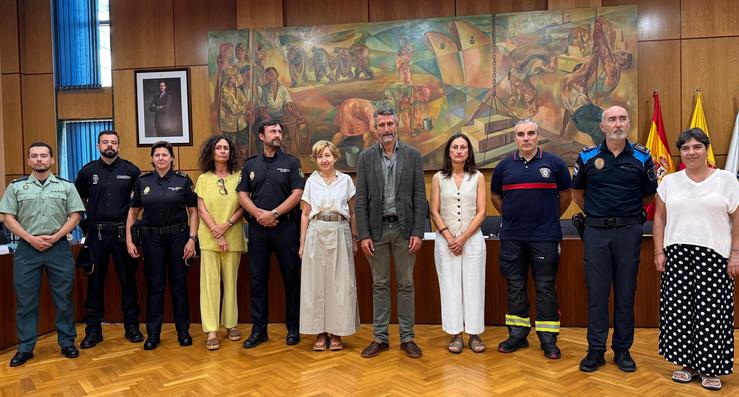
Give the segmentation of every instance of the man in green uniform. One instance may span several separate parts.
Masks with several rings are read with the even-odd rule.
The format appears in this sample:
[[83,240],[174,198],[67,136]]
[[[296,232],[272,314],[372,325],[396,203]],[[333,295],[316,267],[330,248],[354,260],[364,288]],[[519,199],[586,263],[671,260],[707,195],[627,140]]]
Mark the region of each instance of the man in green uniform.
[[74,326],[72,291],[74,271],[73,257],[66,237],[79,222],[81,213],[85,208],[73,184],[52,174],[50,168],[54,161],[51,147],[42,141],[30,144],[27,163],[33,170],[32,175],[15,180],[8,186],[0,203],[0,213],[4,215],[5,226],[20,239],[14,258],[13,280],[16,297],[16,325],[19,343],[17,352],[10,361],[10,367],[20,366],[32,358],[37,336],[39,296],[42,271],[46,269],[56,311],[55,320],[58,341],[63,355],[68,358],[76,358],[80,354],[75,346],[76,330]]

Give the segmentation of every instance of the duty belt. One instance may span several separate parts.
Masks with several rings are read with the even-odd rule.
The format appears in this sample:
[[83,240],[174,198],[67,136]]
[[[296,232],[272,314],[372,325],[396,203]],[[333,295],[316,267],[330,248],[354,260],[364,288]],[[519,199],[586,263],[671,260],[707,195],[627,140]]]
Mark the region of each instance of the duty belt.
[[147,227],[143,226],[142,229],[148,232],[154,232],[160,234],[167,234],[171,233],[185,230],[188,226],[185,222],[181,224],[178,224],[169,226],[159,227]]
[[91,224],[94,229],[98,231],[108,231],[117,230],[117,228],[124,225],[124,222],[94,222]]
[[642,222],[641,218],[637,216],[629,217],[622,217],[600,218],[596,218],[589,216],[585,218],[585,224],[589,226],[607,228],[612,228],[626,226],[628,225],[641,224]]

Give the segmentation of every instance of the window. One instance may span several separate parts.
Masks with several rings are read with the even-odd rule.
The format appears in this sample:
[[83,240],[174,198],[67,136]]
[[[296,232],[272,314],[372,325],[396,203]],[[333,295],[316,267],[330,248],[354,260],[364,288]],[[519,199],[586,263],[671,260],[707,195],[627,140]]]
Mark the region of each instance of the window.
[[108,87],[112,86],[112,70],[111,53],[110,36],[111,30],[109,8],[109,0],[97,0],[98,8],[98,23],[99,45],[99,56],[101,85],[104,87]]

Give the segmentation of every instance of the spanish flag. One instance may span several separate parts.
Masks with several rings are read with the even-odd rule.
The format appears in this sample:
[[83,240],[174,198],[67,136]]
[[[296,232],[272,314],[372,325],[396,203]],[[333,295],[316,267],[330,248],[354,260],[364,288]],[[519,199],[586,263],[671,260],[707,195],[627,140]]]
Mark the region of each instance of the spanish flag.
[[[690,128],[700,128],[706,135],[710,140],[710,137],[704,112],[702,102],[702,93],[700,89],[696,89],[696,101],[690,125]],[[716,163],[712,146],[711,144],[709,147],[707,159],[708,166],[712,168],[716,168]],[[680,170],[684,169],[684,166],[681,162]]]
[[[662,115],[660,102],[658,93],[655,89],[653,93],[654,103],[654,108],[652,121],[649,132],[646,145],[650,152],[655,166],[655,172],[658,184],[664,176],[675,171],[667,140]],[[644,206],[647,213],[647,219],[653,219],[654,213],[654,202]]]

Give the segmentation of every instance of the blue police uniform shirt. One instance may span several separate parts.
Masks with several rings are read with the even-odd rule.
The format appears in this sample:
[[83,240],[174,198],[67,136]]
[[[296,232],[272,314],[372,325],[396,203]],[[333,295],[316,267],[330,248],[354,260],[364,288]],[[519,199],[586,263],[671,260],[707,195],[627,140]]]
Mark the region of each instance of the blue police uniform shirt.
[[648,149],[640,144],[634,145],[627,141],[624,149],[617,158],[608,149],[604,140],[599,146],[584,148],[580,153],[574,167],[573,178],[573,189],[584,190],[585,215],[597,218],[622,217],[640,216],[643,208],[642,198],[656,193],[657,183],[654,164]]
[[[304,175],[297,158],[278,149],[273,157],[267,157],[262,154],[251,157],[244,162],[241,179],[236,191],[251,193],[251,199],[257,207],[267,210],[271,210],[277,207],[289,197],[294,189],[304,189],[305,183]],[[300,212],[299,205],[291,212]],[[244,215],[245,219],[250,219],[248,214],[245,210]]]
[[559,192],[569,190],[571,186],[570,174],[564,161],[556,155],[538,149],[536,154],[529,162],[517,152],[501,161],[494,170],[491,180],[491,191],[502,196],[502,225],[499,236],[501,240],[542,241],[558,241],[562,239],[560,223]]
[[170,170],[161,178],[157,172],[150,172],[140,176],[135,183],[131,196],[130,207],[135,208],[143,208],[142,226],[149,227],[160,227],[171,226],[188,222],[188,207],[197,207],[197,198],[192,181],[187,174]]
[[75,181],[75,185],[82,199],[87,199],[87,219],[93,222],[125,222],[128,213],[130,201],[130,194],[136,181],[141,173],[139,168],[130,162],[119,157],[114,160],[111,164],[107,164],[101,159],[94,160],[86,164],[79,172]]

